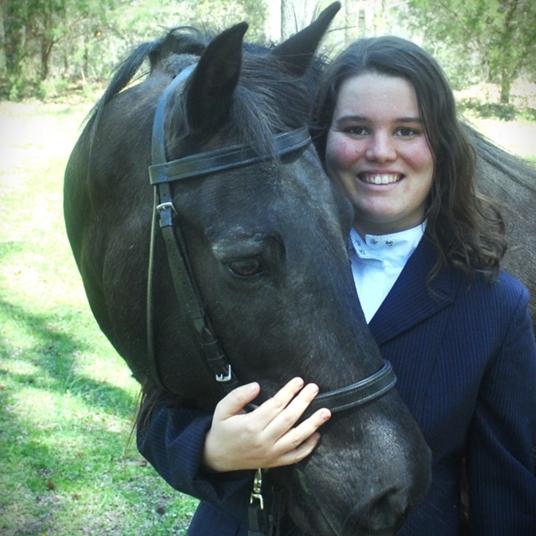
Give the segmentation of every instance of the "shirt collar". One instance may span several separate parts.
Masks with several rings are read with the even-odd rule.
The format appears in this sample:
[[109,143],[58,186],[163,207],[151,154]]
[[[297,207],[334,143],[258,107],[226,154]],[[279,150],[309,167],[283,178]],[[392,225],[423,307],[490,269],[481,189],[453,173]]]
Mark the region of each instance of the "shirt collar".
[[384,235],[373,235],[369,234],[365,235],[364,240],[353,227],[350,234],[350,253],[355,255],[361,259],[368,259],[377,260],[383,262],[385,266],[399,267],[403,267],[418,245],[424,233],[426,226],[426,221],[413,228],[396,233]]

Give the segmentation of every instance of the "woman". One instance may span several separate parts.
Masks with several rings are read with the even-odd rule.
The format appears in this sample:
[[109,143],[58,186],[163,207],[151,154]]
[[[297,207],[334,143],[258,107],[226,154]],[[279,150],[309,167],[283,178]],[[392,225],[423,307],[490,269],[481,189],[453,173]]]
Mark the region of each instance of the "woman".
[[[505,248],[501,218],[494,206],[475,192],[475,155],[458,122],[452,93],[437,63],[418,46],[401,39],[387,37],[357,41],[332,62],[323,73],[313,121],[318,149],[327,171],[355,206],[355,222],[350,239],[352,270],[366,318],[384,357],[391,361],[399,379],[397,388],[422,430],[433,452],[433,484],[424,502],[411,514],[400,535],[458,536],[461,522],[460,482],[464,458],[467,466],[470,535],[536,535],[536,484],[530,455],[536,434],[536,348],[527,309],[528,293],[517,280],[498,271]],[[315,396],[317,387],[295,380],[252,414],[242,414],[241,409],[258,395],[258,384],[241,387],[220,402],[213,417],[161,405],[137,438],[140,451],[174,487],[213,503],[225,501],[229,512],[240,509],[230,498],[244,496],[233,494],[250,476],[240,470],[287,465],[309,455],[319,438],[317,430],[329,417],[329,412],[321,410],[295,428],[286,426],[287,417],[297,418]],[[210,533],[209,519],[218,519],[205,501],[190,530],[193,535],[202,523],[204,534],[219,534],[216,522]]]
[[360,299],[371,330],[384,357],[392,362],[399,378],[398,390],[418,423],[433,452],[433,484],[424,502],[410,517],[401,534],[459,534],[461,459],[466,459],[469,488],[469,535],[536,534],[536,484],[530,455],[535,436],[536,405],[534,340],[527,309],[528,294],[515,279],[498,271],[505,248],[500,217],[495,207],[475,191],[475,155],[457,120],[453,94],[438,64],[418,46],[393,36],[359,41],[348,48],[325,70],[315,110],[314,124],[318,127],[317,145],[329,175],[338,183],[355,207],[352,266]]

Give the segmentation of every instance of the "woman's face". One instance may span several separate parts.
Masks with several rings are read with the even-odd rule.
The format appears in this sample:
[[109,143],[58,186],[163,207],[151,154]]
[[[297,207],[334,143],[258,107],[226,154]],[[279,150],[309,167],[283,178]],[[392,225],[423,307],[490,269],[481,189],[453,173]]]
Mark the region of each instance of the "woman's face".
[[388,234],[412,228],[423,222],[427,198],[433,182],[434,168],[433,156],[425,135],[422,121],[420,117],[415,90],[411,83],[404,79],[371,73],[367,73],[347,79],[340,88],[326,144],[326,166],[328,173],[338,184],[353,204],[356,211],[355,228],[363,236],[367,234]]

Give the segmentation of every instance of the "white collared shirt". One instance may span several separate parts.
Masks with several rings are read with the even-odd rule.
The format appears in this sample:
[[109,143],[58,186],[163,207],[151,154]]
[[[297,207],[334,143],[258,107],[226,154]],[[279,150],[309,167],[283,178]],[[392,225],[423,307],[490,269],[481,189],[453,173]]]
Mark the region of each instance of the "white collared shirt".
[[415,227],[401,232],[382,236],[366,235],[364,239],[353,228],[350,235],[350,259],[355,285],[367,323],[372,319],[396,281],[407,261],[418,245],[424,233],[426,222]]

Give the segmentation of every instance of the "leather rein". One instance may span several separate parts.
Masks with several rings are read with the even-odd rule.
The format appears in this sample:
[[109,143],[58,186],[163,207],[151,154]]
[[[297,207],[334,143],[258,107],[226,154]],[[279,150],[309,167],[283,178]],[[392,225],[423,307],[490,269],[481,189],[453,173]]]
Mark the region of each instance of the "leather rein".
[[[231,364],[223,351],[203,305],[188,258],[171,192],[171,184],[177,181],[250,165],[303,150],[311,143],[308,127],[304,127],[284,133],[274,135],[275,154],[259,155],[251,146],[237,145],[201,153],[167,162],[164,123],[166,105],[169,97],[184,83],[195,68],[195,64],[184,70],[175,77],[160,97],[154,117],[152,136],[152,164],[149,168],[150,184],[154,186],[154,210],[152,222],[147,298],[147,326],[149,366],[151,377],[160,387],[166,388],[158,369],[154,340],[152,310],[152,287],[155,223],[157,219],[165,242],[173,282],[181,313],[190,328],[192,340],[204,362],[212,372],[215,380],[226,394],[241,384],[234,372]],[[348,386],[319,394],[310,405],[302,418],[305,418],[324,406],[334,412],[346,410],[366,403],[380,397],[394,387],[396,378],[390,362],[384,361],[382,368],[370,376]]]

